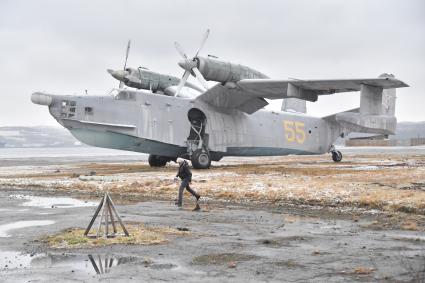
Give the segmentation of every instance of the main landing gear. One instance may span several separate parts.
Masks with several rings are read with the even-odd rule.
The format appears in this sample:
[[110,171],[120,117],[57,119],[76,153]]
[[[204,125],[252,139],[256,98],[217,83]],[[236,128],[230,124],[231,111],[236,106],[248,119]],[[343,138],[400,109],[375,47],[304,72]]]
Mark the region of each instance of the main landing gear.
[[211,164],[211,157],[208,148],[208,143],[209,137],[207,133],[205,133],[206,117],[204,113],[198,109],[193,108],[188,112],[188,116],[191,128],[189,136],[186,142],[187,146],[187,152],[191,160],[193,168],[198,169],[208,169]]
[[204,151],[201,149],[197,149],[192,153],[191,158],[192,166],[197,169],[207,169],[209,168],[211,164],[211,160],[210,155],[208,151]]
[[332,144],[330,151],[330,152],[332,156],[332,160],[335,162],[340,162],[342,159],[342,153],[340,151],[336,150],[334,146]]

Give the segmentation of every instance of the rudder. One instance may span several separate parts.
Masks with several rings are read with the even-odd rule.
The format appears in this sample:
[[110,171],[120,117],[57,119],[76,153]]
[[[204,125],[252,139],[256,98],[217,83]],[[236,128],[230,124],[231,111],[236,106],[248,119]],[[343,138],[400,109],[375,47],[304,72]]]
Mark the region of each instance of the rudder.
[[[338,122],[348,132],[371,133],[382,134],[387,135],[395,133],[397,122],[395,115],[396,89],[383,89],[383,87],[363,84],[362,83],[360,93],[360,107],[357,113],[352,111],[341,112],[325,118]],[[394,78],[394,75],[382,74],[379,78]]]

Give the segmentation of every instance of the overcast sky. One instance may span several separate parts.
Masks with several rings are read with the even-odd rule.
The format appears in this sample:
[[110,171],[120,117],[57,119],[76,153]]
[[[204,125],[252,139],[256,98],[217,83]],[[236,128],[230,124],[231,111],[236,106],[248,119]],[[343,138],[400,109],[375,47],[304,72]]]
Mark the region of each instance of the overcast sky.
[[[342,1],[246,1],[215,0],[203,1],[154,0],[150,1],[91,1],[83,0],[61,1],[36,1],[0,0],[0,79],[1,85],[0,126],[13,125],[57,125],[47,108],[30,102],[30,94],[35,91],[45,91],[61,94],[82,94],[86,88],[92,94],[102,94],[119,84],[106,72],[106,68],[122,68],[127,40],[131,38],[132,42],[128,65],[133,67],[144,66],[156,71],[181,76],[183,72],[177,64],[180,57],[174,48],[173,41],[179,41],[189,55],[196,51],[201,37],[207,28],[211,29],[210,36],[200,55],[212,54],[224,59],[247,65],[277,79],[298,78],[307,79],[354,78],[376,77],[383,72],[392,73],[412,87],[398,90],[396,113],[399,121],[425,121],[425,1],[388,1]],[[308,113],[317,116],[323,116],[359,106],[359,94],[352,94],[338,94],[319,98],[317,103],[308,103]],[[281,103],[276,101],[271,107],[278,110]]]

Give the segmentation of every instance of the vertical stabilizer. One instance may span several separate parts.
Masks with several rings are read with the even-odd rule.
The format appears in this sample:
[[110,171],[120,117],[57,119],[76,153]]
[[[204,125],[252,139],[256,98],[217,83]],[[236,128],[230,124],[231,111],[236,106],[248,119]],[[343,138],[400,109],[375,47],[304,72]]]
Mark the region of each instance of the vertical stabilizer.
[[[360,113],[364,115],[376,115],[391,116],[395,116],[396,89],[384,89],[381,87],[372,86],[368,85],[362,85],[360,93],[361,94],[360,101]],[[379,78],[394,78],[394,75],[386,74],[380,74]]]
[[[382,102],[382,115],[395,116],[395,112],[396,94],[396,89],[385,89],[384,91],[383,89]],[[387,74],[385,73],[378,76],[381,78],[394,78],[395,76],[391,74]]]
[[[326,117],[325,119],[336,122],[343,126],[346,132],[373,133],[387,135],[395,133],[397,122],[395,115],[395,111],[396,93],[395,89],[384,89],[380,86],[375,86],[367,84],[362,84],[360,92],[360,107],[358,113],[350,111],[341,112],[331,116]],[[394,75],[382,74],[379,78],[394,78]]]
[[307,109],[306,108],[306,101],[304,100],[299,99],[295,98],[285,98],[287,99],[283,99],[281,109],[281,111],[290,112],[306,113]]

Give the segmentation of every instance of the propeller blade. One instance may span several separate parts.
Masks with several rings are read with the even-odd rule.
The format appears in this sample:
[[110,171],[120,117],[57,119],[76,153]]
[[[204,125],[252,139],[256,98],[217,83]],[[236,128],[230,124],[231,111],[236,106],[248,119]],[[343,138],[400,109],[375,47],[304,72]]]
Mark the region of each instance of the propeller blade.
[[174,96],[178,96],[178,95],[180,92],[182,88],[185,84],[190,74],[190,72],[189,71],[185,71],[182,78],[179,83],[175,94]]
[[129,56],[129,52],[130,48],[131,40],[129,40],[128,43],[126,51],[126,55],[125,59],[124,70],[125,72],[128,56]]
[[208,28],[204,34],[203,39],[202,37],[201,43],[194,57],[197,57],[199,53],[203,47],[209,35],[210,30]]
[[175,43],[174,41],[174,46],[181,56],[185,59],[187,59],[187,56],[183,49],[183,47],[176,41]]
[[[131,41],[132,40],[129,40],[127,46],[125,59],[125,63],[123,69],[125,73],[126,70],[126,66],[129,54],[130,47]],[[119,85],[119,89],[121,89],[123,86],[123,81],[120,81]]]
[[204,88],[208,90],[209,88],[209,87],[205,79],[202,75],[198,68],[196,68],[196,67],[191,70],[195,73],[196,77],[200,83],[201,83]]

